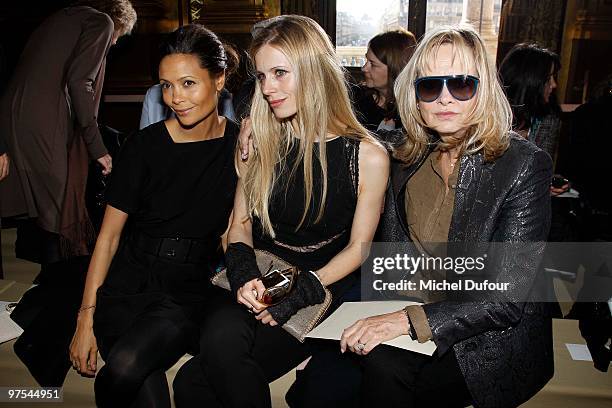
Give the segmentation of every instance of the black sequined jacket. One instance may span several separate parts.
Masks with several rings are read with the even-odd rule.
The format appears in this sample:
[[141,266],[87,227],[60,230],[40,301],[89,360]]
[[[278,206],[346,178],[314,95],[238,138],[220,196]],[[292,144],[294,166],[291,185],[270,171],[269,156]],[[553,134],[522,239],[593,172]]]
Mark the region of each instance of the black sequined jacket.
[[[423,305],[439,353],[445,353],[452,346],[476,407],[515,407],[532,397],[553,375],[552,321],[549,304],[529,301],[533,298],[531,290],[538,280],[545,279],[538,265],[550,225],[550,200],[549,187],[552,174],[552,161],[546,153],[517,135],[513,135],[508,150],[493,163],[485,163],[482,154],[464,155],[461,159],[452,218],[448,238],[449,242],[533,242],[542,244],[531,246],[539,249],[506,258],[497,268],[500,281],[510,282],[514,296],[512,303],[505,299],[497,301],[458,302],[444,301]],[[397,161],[392,161],[391,182],[387,194],[384,213],[380,221],[378,241],[409,241],[404,202],[406,184],[435,146],[433,144],[420,162],[408,167]],[[379,138],[390,151],[403,142],[402,132],[380,132]]]

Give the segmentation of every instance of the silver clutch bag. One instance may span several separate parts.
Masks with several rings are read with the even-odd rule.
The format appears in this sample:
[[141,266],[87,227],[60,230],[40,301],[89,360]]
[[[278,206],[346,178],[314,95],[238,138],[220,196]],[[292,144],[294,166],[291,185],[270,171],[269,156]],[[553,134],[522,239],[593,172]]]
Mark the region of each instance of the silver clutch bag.
[[[304,342],[306,336],[320,321],[327,311],[331,303],[332,299],[331,292],[325,287],[325,298],[323,302],[318,304],[309,306],[300,310],[289,319],[282,327],[285,330],[301,342]],[[256,258],[259,270],[263,274],[271,270],[284,270],[294,267],[277,256],[265,251],[255,249]],[[222,269],[210,279],[213,285],[220,287],[229,291],[230,287],[226,269]]]

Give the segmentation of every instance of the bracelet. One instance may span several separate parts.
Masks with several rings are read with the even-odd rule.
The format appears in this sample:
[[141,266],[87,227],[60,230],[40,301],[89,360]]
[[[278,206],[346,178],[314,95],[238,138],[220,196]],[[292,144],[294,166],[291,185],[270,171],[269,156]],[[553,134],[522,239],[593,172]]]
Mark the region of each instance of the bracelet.
[[318,280],[322,287],[323,286],[324,286],[320,278],[316,272],[311,270],[309,272],[314,275],[317,280]]
[[96,308],[96,305],[92,305],[88,306],[83,306],[79,308],[78,313],[82,313],[81,312],[89,309],[93,309]]

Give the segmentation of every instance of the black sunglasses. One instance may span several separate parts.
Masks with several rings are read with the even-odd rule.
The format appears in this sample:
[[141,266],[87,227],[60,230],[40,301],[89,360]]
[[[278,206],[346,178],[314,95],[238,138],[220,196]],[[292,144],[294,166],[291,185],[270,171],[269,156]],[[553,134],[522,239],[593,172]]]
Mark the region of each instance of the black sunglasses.
[[479,79],[471,75],[454,75],[450,76],[430,76],[418,78],[414,82],[417,99],[423,102],[432,102],[438,99],[442,92],[445,85],[452,96],[459,101],[466,101],[474,97],[478,88]]

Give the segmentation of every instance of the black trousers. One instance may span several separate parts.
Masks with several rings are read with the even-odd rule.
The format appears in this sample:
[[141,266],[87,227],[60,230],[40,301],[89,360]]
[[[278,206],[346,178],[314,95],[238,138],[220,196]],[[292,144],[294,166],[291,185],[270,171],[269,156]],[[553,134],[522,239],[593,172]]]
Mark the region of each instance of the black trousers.
[[471,398],[452,349],[441,357],[434,353],[431,357],[385,345],[378,346],[367,355],[362,357],[350,352],[341,355],[337,342],[329,342],[328,347],[320,347],[303,371],[298,371],[296,381],[287,394],[286,398],[290,407],[315,407],[319,408],[354,407],[378,407],[465,407],[471,403]]
[[171,402],[165,372],[183,356],[189,349],[197,335],[197,327],[177,313],[169,313],[168,308],[163,303],[149,309],[138,318],[131,327],[119,336],[99,336],[98,341],[99,350],[105,362],[96,377],[95,384],[96,406],[101,407],[115,407],[170,408]]
[[274,327],[263,324],[255,319],[255,315],[248,312],[245,306],[237,304],[229,295],[223,302],[219,302],[205,319],[202,326],[200,354],[184,364],[177,374],[174,381],[174,397],[177,408],[192,407],[271,407],[269,383],[279,378],[308,357],[310,353],[308,346],[300,342],[278,326]]
[[71,365],[68,353],[70,343],[76,329],[76,315],[81,302],[86,273],[90,257],[78,257],[67,260],[42,265],[40,273],[35,280],[38,285],[26,292],[11,316],[25,331],[15,343],[14,348],[16,354],[27,367],[32,375],[41,386],[48,386],[58,387],[62,386],[66,375]]

